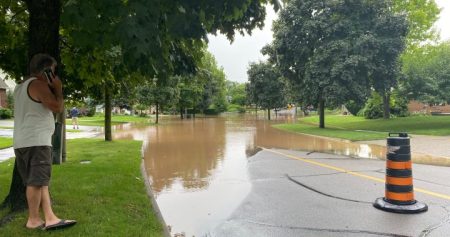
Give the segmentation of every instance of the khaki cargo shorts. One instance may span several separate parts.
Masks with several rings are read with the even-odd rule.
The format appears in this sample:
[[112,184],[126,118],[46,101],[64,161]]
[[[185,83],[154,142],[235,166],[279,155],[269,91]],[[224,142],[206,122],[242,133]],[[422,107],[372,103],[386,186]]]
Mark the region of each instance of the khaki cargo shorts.
[[14,150],[16,156],[17,168],[25,186],[48,186],[50,179],[51,175],[52,155],[52,148],[48,146],[37,146],[33,147],[19,148]]

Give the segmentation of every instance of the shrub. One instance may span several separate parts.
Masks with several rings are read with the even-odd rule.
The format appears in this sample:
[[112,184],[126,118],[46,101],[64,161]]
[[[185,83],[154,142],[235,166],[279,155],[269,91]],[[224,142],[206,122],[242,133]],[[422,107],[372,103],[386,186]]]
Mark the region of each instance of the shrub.
[[357,115],[364,107],[364,102],[359,102],[352,100],[345,104],[345,106],[349,112],[353,115]]
[[96,109],[95,107],[91,107],[87,109],[86,112],[86,116],[89,117],[93,117],[95,114]]
[[374,92],[373,92],[371,96],[366,103],[360,114],[361,115],[365,117],[367,119],[373,119],[382,118],[383,116],[383,105],[382,98],[378,93]]
[[213,108],[207,108],[209,109],[205,109],[204,112],[205,115],[218,115],[219,113],[219,111],[217,109]]
[[408,110],[408,100],[404,97],[400,96],[397,92],[394,92],[391,97],[390,104],[390,109],[391,115],[398,117],[406,117],[410,115],[409,111]]
[[246,110],[243,106],[236,104],[230,104],[227,109],[229,112],[233,112],[244,113],[246,112]]
[[0,108],[0,119],[8,119],[12,118],[13,114],[12,110],[10,109],[4,108]]
[[[358,114],[359,116],[363,116],[368,119],[373,119],[382,118],[384,113],[383,110],[383,100],[381,96],[374,91],[369,99],[366,103],[364,107]],[[390,98],[390,110],[391,116],[402,117],[410,116],[409,115],[407,104],[408,103],[406,99],[400,97],[397,92],[393,92]]]

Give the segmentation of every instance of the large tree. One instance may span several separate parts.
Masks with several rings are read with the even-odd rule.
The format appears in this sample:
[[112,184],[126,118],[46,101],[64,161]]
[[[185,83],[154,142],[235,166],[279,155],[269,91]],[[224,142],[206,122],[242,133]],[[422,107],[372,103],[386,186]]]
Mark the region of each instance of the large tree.
[[[173,79],[168,81],[157,80],[156,78],[152,80],[148,80],[143,84],[137,87],[136,91],[137,97],[137,102],[142,105],[147,109],[154,105],[156,112],[156,118],[155,123],[158,124],[159,122],[159,114],[165,106],[171,106],[177,102],[179,97],[179,91],[176,85],[178,81]],[[169,82],[173,84],[166,84]]]
[[399,79],[400,65],[400,56],[403,52],[406,46],[406,37],[408,33],[408,23],[406,20],[405,16],[394,13],[389,7],[388,2],[383,5],[380,0],[379,15],[375,20],[371,32],[374,36],[374,46],[371,53],[373,56],[371,78],[371,84],[375,91],[379,93],[383,99],[383,118],[386,119],[390,118],[390,97],[394,88],[396,87]]
[[249,102],[253,103],[262,108],[267,110],[268,114],[268,118],[270,121],[270,113],[271,109],[279,108],[285,105],[284,90],[284,85],[281,79],[281,75],[276,67],[268,63],[259,62],[261,63],[251,63],[247,72],[249,80],[249,83],[247,87],[247,97],[249,98]]
[[[379,69],[395,60],[385,61],[381,56],[388,52],[383,48],[389,40],[394,41],[386,34],[393,33],[393,38],[397,37],[395,24],[401,23],[401,18],[390,11],[389,1],[368,1],[353,0],[321,1],[308,1],[294,0],[288,2],[287,6],[281,11],[279,20],[274,23],[274,40],[271,46],[266,47],[263,51],[270,56],[271,62],[279,66],[283,75],[297,88],[303,103],[318,104],[320,117],[319,127],[324,128],[325,124],[324,110],[325,104],[336,105],[342,104],[348,101],[367,97],[371,84],[368,78],[375,69]],[[403,24],[397,30],[404,33]],[[380,77],[372,81],[380,82]],[[388,68],[396,68],[390,64]],[[396,78],[389,78],[390,81]]]
[[[127,78],[126,74],[130,74],[137,71],[149,78],[157,77],[167,79],[172,72],[194,69],[200,46],[208,33],[215,33],[219,31],[232,39],[236,30],[240,32],[249,32],[256,27],[262,27],[265,14],[265,4],[272,2],[277,9],[278,0],[220,1],[203,1],[199,2],[172,0],[131,0],[69,1],[53,0],[41,1],[25,0],[23,1],[0,1],[0,34],[9,36],[0,38],[0,67],[18,79],[27,72],[26,65],[30,56],[38,52],[45,52],[60,60],[60,31],[63,35],[62,42],[75,58],[67,62],[67,67],[77,74],[68,75],[75,83],[69,84],[69,91],[75,87],[79,91],[85,89],[84,82],[91,83],[96,91],[103,89],[105,98],[105,107],[110,108],[111,95],[110,84]],[[14,171],[13,184],[5,203],[17,210],[25,207],[23,187],[17,179],[18,175]],[[105,115],[106,129],[110,128],[110,111]],[[62,30],[59,25],[62,8],[64,8]],[[105,130],[106,141],[110,132]],[[81,64],[73,63],[82,60]],[[10,43],[8,38],[14,38]]]
[[232,104],[243,106],[244,106],[248,103],[247,102],[245,87],[245,83],[241,83],[232,81],[226,81],[227,100]]
[[[38,53],[46,53],[54,57],[60,66],[59,33],[59,26],[61,9],[60,0],[50,0],[48,1],[27,1],[15,4],[10,1],[10,8],[3,5],[4,15],[5,19],[2,20],[14,21],[16,16],[7,11],[12,8],[17,11],[16,13],[28,12],[28,22],[27,27],[28,31],[27,38],[27,57],[23,58],[24,55],[16,55],[16,63],[30,62],[32,56]],[[4,207],[8,206],[13,211],[18,211],[26,208],[25,187],[19,174],[15,162],[9,194],[5,199],[2,205]],[[8,71],[18,76],[18,73],[23,66],[6,63],[6,65],[11,66]],[[23,42],[18,42],[17,48],[13,45],[9,45],[11,48],[6,49],[5,52],[14,51],[23,52]],[[17,16],[22,21],[18,21],[17,24],[24,24],[22,16]],[[23,33],[19,28],[14,29]],[[25,71],[29,71],[27,66]]]
[[226,77],[223,69],[218,66],[216,61],[213,55],[205,50],[205,53],[201,61],[199,68],[198,76],[203,83],[203,88],[202,95],[201,99],[197,105],[197,108],[203,113],[208,113],[208,111],[212,113],[218,113],[222,112],[226,110],[226,100],[225,95],[226,91],[225,85]]

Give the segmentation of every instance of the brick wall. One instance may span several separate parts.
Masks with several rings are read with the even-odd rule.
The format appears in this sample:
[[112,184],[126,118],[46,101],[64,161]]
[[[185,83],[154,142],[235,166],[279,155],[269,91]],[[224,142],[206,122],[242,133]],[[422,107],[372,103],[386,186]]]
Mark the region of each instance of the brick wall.
[[6,89],[0,89],[0,107],[5,108],[7,107],[7,98]]
[[414,101],[410,101],[408,105],[408,111],[411,113],[422,113],[431,114],[431,112],[450,113],[450,105],[436,105],[430,106],[427,104],[426,104],[416,101],[412,100]]

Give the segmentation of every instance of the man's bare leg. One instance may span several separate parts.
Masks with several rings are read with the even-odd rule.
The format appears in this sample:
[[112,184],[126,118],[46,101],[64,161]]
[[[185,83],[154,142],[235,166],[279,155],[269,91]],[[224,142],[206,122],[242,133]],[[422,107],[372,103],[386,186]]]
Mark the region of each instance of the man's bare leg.
[[27,186],[26,190],[26,194],[28,206],[29,216],[26,225],[27,228],[35,228],[43,224],[43,220],[41,218],[39,214],[39,210],[41,203],[42,192],[42,188],[37,186]]
[[55,224],[59,222],[60,220],[54,213],[51,206],[51,202],[49,193],[48,186],[42,186],[41,198],[42,198],[41,202],[42,208],[44,213],[45,221],[46,226]]

